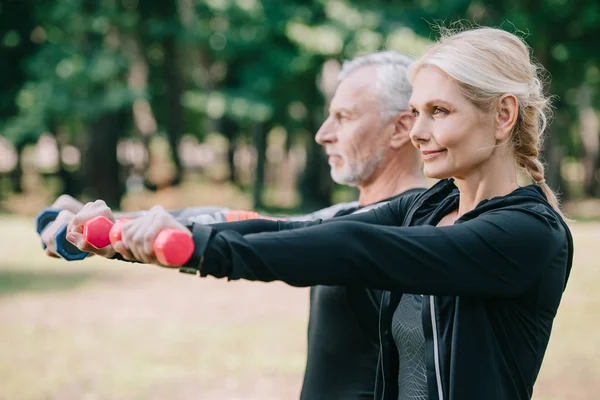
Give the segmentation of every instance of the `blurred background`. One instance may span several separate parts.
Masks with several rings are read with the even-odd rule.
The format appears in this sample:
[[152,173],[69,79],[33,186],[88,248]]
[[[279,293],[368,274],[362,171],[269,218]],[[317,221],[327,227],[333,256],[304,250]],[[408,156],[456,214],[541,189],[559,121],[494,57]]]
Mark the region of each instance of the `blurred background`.
[[313,141],[336,85],[336,75],[343,60],[372,51],[391,49],[418,57],[437,36],[436,24],[451,26],[454,21],[494,26],[521,34],[549,73],[549,91],[555,95],[555,117],[543,149],[549,184],[560,193],[566,212],[571,216],[576,245],[575,264],[536,389],[535,399],[596,399],[600,390],[600,342],[598,338],[598,260],[593,247],[600,237],[600,50],[600,2],[593,0],[425,0],[367,1],[329,0],[1,0],[0,9],[0,263],[0,399],[292,399],[298,396],[304,365],[308,291],[278,284],[232,283],[195,279],[165,270],[92,259],[75,264],[43,257],[32,217],[64,192],[84,201],[100,198],[116,209],[137,210],[160,204],[168,208],[209,205],[258,210],[277,215],[303,213],[356,197],[357,191],[333,184],[323,150]]

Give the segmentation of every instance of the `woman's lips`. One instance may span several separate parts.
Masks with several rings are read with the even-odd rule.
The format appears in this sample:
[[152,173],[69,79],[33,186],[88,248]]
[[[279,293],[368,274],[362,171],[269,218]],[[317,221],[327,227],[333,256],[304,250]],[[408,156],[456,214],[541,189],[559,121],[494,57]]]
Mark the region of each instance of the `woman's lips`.
[[426,151],[421,151],[423,160],[430,160],[434,158],[442,153],[446,151],[447,150],[430,150]]

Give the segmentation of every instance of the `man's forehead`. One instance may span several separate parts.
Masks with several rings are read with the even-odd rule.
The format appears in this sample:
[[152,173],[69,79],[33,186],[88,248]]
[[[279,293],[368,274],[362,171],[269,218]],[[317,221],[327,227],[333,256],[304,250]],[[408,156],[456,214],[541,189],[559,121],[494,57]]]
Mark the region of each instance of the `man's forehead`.
[[340,82],[338,86],[338,90],[345,91],[358,91],[366,89],[364,88],[369,88],[376,84],[377,80],[377,72],[375,66],[365,66],[353,71],[349,74]]
[[374,67],[363,67],[349,75],[340,82],[329,107],[332,109],[342,108],[347,109],[355,109],[367,103],[372,103],[376,101],[373,89],[377,81],[374,71]]

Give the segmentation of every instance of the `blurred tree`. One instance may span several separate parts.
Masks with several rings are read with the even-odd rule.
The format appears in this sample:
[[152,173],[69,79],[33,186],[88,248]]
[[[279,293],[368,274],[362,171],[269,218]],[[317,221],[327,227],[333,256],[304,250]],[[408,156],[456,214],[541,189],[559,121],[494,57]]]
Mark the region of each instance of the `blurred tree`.
[[16,97],[17,115],[8,122],[3,133],[16,143],[24,136],[32,135],[39,136],[42,132],[59,130],[67,136],[58,143],[76,143],[82,150],[80,178],[88,196],[104,199],[113,206],[118,206],[123,189],[116,161],[116,141],[126,130],[122,110],[132,105],[135,96],[127,87],[125,78],[129,62],[122,49],[121,31],[131,28],[133,16],[113,1],[70,0],[63,2],[36,2],[27,13],[36,21],[31,37],[39,43],[37,51],[27,61],[25,70],[28,78]]
[[[28,12],[32,7],[34,2],[30,0],[8,0],[0,3],[0,50],[2,55],[0,59],[0,130],[3,130],[6,120],[17,113],[17,105],[15,100],[20,89],[27,79],[24,66],[26,59],[36,50],[35,31],[35,22],[32,14]],[[37,138],[34,132],[24,132],[18,137],[13,138],[12,142],[17,152],[18,160],[16,167],[10,173],[11,189],[18,193],[22,192],[22,154],[27,145],[34,144]]]
[[[168,183],[162,183],[161,186],[179,185],[183,176],[183,168],[178,150],[178,146],[184,130],[184,110],[181,102],[185,83],[182,66],[182,53],[180,43],[185,33],[185,27],[182,23],[178,9],[179,1],[155,1],[140,2],[138,11],[141,25],[140,29],[144,49],[153,59],[153,68],[151,68],[149,92],[154,113],[159,126],[163,126],[170,146],[171,158],[175,167],[175,174]],[[145,187],[152,190],[157,190],[158,185],[145,179]]]
[[[61,161],[57,169],[66,191],[104,198],[117,206],[124,189],[124,175],[115,157],[118,140],[128,135],[138,135],[147,146],[155,135],[166,134],[175,171],[169,185],[181,181],[183,170],[177,147],[184,131],[202,139],[207,131],[218,130],[228,139],[229,180],[236,182],[234,155],[238,141],[253,142],[257,157],[253,195],[256,207],[265,205],[263,197],[268,136],[273,127],[284,127],[288,151],[292,142],[306,143],[307,164],[299,186],[303,210],[329,205],[333,186],[324,154],[312,137],[325,115],[328,95],[317,85],[326,59],[349,59],[359,54],[389,48],[418,56],[435,33],[432,22],[465,19],[514,31],[523,31],[537,58],[552,75],[551,92],[557,95],[555,118],[545,150],[550,185],[565,190],[560,184],[560,162],[563,157],[584,157],[586,194],[598,194],[598,122],[593,109],[598,106],[600,77],[595,41],[600,31],[600,6],[597,1],[533,0],[403,0],[395,2],[379,0],[354,1],[348,0],[175,0],[166,2],[158,0],[66,0],[61,2],[21,0],[5,0],[0,6],[1,83],[4,89],[0,95],[0,129],[20,150],[46,132],[52,132],[62,153],[67,146],[76,145],[83,153],[80,170]],[[14,187],[19,189],[20,169],[13,171]],[[159,184],[146,179],[146,187],[157,190]]]
[[[297,24],[310,24],[324,19],[323,3],[297,0],[288,2],[229,1],[208,1],[197,4],[198,22],[195,34],[201,45],[206,47],[209,57],[216,61],[209,67],[212,78],[216,83],[216,89],[209,93],[198,90],[191,90],[186,93],[184,102],[189,109],[205,113],[212,118],[224,120],[220,127],[226,129],[225,134],[231,142],[240,134],[251,132],[257,155],[254,190],[255,207],[263,206],[262,193],[266,152],[267,135],[273,125],[283,125],[288,132],[295,132],[294,125],[305,124],[309,117],[315,113],[322,114],[323,101],[321,96],[315,96],[315,89],[318,72],[324,59],[321,53],[304,49],[290,37],[290,26]],[[299,105],[302,111],[290,117],[290,108],[294,105]],[[328,193],[320,204],[325,205],[330,201]],[[312,181],[318,186],[318,177]]]
[[600,128],[598,117],[592,105],[592,94],[589,85],[586,83],[580,87],[577,100],[578,107],[582,147],[583,147],[584,185],[584,194],[591,197],[597,195],[598,191],[598,180],[596,177],[596,172],[598,168],[600,144],[599,136]]

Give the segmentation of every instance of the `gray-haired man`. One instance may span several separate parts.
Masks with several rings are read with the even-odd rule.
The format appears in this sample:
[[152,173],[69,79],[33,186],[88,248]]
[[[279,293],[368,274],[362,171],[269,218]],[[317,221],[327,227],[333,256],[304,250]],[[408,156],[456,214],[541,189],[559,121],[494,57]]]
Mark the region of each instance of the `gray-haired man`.
[[[410,141],[408,135],[413,125],[413,117],[408,108],[411,89],[406,77],[406,71],[411,62],[411,58],[389,51],[365,55],[344,63],[339,78],[340,82],[329,108],[329,116],[316,134],[316,141],[324,146],[329,158],[332,179],[338,183],[357,187],[360,193],[358,202],[334,206],[312,214],[311,218],[330,218],[370,209],[397,197],[418,195],[426,185],[421,171],[420,156]],[[372,399],[380,347],[378,325],[381,292],[362,288],[327,286],[311,287],[307,362],[301,398],[306,400],[321,399]]]

